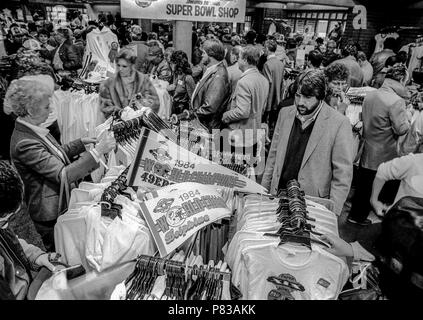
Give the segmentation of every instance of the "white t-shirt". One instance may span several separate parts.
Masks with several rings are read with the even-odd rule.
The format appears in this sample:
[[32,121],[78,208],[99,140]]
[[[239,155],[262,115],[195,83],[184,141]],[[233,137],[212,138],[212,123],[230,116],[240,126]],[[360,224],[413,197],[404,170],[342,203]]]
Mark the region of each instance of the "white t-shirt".
[[321,249],[317,246],[313,246],[313,251],[301,248],[295,248],[292,246],[285,245],[276,247],[270,246],[255,248],[247,248],[242,251],[243,260],[247,271],[245,280],[248,285],[248,292],[245,298],[251,300],[264,300],[269,299],[283,300],[287,299],[304,300],[331,300],[336,299],[342,288],[348,279],[349,271],[345,262]]

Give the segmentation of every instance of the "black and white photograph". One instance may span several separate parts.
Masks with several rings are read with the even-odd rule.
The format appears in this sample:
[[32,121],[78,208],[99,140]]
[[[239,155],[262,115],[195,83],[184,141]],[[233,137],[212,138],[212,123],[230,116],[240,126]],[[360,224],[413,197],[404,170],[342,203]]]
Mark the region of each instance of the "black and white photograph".
[[400,301],[413,301],[423,297],[423,1],[343,0],[8,0],[0,2],[0,300],[126,301],[164,318],[254,317],[275,314],[287,306],[297,307],[277,300]]

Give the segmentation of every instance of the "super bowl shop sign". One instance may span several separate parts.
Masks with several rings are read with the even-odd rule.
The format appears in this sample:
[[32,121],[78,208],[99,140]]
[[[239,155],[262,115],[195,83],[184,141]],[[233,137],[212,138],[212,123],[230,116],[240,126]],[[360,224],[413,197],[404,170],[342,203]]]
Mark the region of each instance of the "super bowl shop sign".
[[235,22],[244,23],[245,19],[246,0],[212,0],[208,1],[198,0],[121,0],[121,7],[122,17],[127,18],[139,18],[154,19],[177,20],[226,22]]

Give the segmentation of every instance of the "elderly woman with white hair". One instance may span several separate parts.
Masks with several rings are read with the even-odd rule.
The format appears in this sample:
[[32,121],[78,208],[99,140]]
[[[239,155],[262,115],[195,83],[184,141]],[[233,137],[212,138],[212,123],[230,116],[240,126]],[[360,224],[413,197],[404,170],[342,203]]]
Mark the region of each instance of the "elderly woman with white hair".
[[[73,184],[86,176],[99,166],[99,159],[101,155],[109,152],[115,148],[116,144],[114,137],[109,134],[104,134],[97,143],[95,139],[89,138],[82,138],[62,146],[53,138],[47,129],[41,127],[48,117],[50,112],[50,102],[53,92],[44,81],[18,79],[12,82],[7,90],[5,98],[5,107],[10,108],[17,117],[10,145],[11,160],[22,178],[25,188],[25,199],[29,214],[42,238],[47,250],[54,248],[54,226],[58,216],[67,206],[66,196]],[[94,149],[90,151],[86,151],[86,144],[96,143]]]

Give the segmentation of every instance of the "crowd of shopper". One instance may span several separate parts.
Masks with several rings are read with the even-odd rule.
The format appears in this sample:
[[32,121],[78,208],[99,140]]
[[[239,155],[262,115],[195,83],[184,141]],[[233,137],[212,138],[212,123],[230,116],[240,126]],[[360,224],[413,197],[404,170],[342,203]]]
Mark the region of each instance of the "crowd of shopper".
[[[50,114],[50,99],[64,71],[75,75],[83,66],[89,32],[112,31],[118,41],[110,43],[108,58],[116,70],[99,86],[100,110],[106,118],[128,105],[135,95],[141,95],[140,103],[158,113],[160,102],[153,80],[157,79],[168,83],[167,90],[172,98],[171,114],[179,114],[188,109],[207,130],[267,130],[266,166],[260,183],[275,195],[290,179],[297,179],[307,195],[330,199],[337,214],[341,213],[351,188],[354,172],[354,159],[360,159],[356,177],[356,189],[348,222],[361,226],[372,223],[367,218],[372,209],[380,217],[396,201],[398,188],[402,195],[423,196],[423,189],[413,185],[410,176],[422,174],[421,160],[417,154],[400,158],[396,148],[398,139],[410,130],[413,111],[409,106],[409,98],[405,85],[411,80],[402,53],[395,52],[395,39],[386,39],[384,50],[368,58],[357,43],[341,40],[341,28],[334,29],[327,39],[316,39],[316,48],[308,53],[303,66],[296,64],[296,55],[304,39],[285,38],[277,33],[264,36],[251,30],[244,34],[233,33],[229,28],[207,27],[192,31],[192,53],[174,49],[171,34],[161,29],[159,33],[146,33],[139,25],[132,25],[112,16],[101,16],[98,20],[84,23],[77,16],[68,26],[42,23],[24,25],[10,24],[5,42],[7,55],[34,54],[44,67],[22,72],[4,88],[2,118],[15,123],[8,154],[3,154],[3,160],[10,160],[14,167],[1,166],[0,175],[7,173],[10,177],[0,183],[0,198],[11,205],[0,212],[1,222],[20,208],[20,193],[14,204],[5,195],[7,182],[25,191],[22,200],[47,250],[54,250],[53,228],[66,200],[63,189],[63,183],[70,187],[99,166],[100,156],[114,149],[116,142],[112,136],[104,135],[99,139],[83,138],[63,146],[43,124]],[[366,96],[362,108],[362,124],[353,128],[345,114],[349,104],[346,93],[349,87],[373,86],[377,89]],[[47,264],[41,251],[31,248],[32,254],[25,250],[26,243],[21,242],[29,262],[41,265]],[[299,70],[300,74],[288,88],[285,76],[287,68]],[[358,132],[361,138],[362,153],[357,155],[353,136]],[[244,143],[257,147],[257,138]],[[88,152],[84,146],[95,143],[95,147]],[[285,99],[294,99],[290,105],[284,106]],[[18,297],[23,296],[13,288],[12,293]],[[416,154],[422,147],[416,144]],[[11,174],[14,169],[20,176]],[[15,243],[16,250],[23,250]]]

